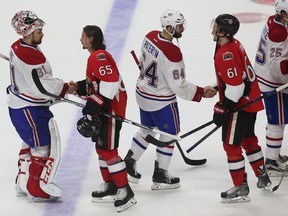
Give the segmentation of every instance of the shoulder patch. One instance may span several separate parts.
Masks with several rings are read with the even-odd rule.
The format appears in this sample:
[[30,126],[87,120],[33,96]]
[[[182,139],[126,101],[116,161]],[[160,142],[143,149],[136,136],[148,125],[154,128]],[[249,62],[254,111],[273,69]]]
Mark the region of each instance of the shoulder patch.
[[106,60],[106,57],[104,53],[99,53],[101,54],[97,54],[96,57],[98,61],[105,60]]
[[224,61],[225,61],[233,59],[233,53],[231,52],[226,52],[222,54],[222,57]]

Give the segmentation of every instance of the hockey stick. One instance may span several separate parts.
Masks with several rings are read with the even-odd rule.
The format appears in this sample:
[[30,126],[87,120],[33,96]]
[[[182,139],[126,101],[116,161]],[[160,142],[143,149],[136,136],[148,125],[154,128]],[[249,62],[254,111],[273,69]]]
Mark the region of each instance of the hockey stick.
[[[49,96],[55,98],[64,102],[69,102],[67,103],[73,104],[82,108],[86,107],[85,106],[84,104],[76,102],[77,101],[70,100],[66,98],[60,97],[56,95],[52,94],[45,89],[42,84],[40,80],[36,69],[33,69],[32,72],[32,77],[34,82],[38,89],[41,93]],[[145,129],[150,130],[153,132],[172,138],[172,139],[181,140],[181,138],[177,136],[169,134],[165,132],[158,130],[154,128],[151,128],[142,124],[140,124],[131,120],[114,115],[109,113],[99,112],[102,115],[104,115],[108,117],[114,118],[117,120]]]
[[[150,135],[148,135],[145,139],[146,141],[155,145],[159,147],[164,147],[173,143],[177,141],[178,140],[173,140],[165,142],[159,140]],[[210,121],[206,123],[186,133],[180,136],[181,140],[182,139],[202,129],[212,124],[213,122],[214,121]]]
[[9,57],[8,57],[5,55],[1,53],[0,54],[0,58],[2,58],[8,61],[10,61]]
[[285,169],[282,175],[278,184],[279,185],[274,186],[271,192],[273,193],[274,192],[278,189],[281,184],[284,177],[288,170],[288,163],[285,167]]
[[[234,110],[231,114],[236,112],[248,106],[265,98],[269,97],[278,92],[288,87],[288,83],[284,84],[285,85],[280,86],[274,90],[267,94],[263,95],[241,106]],[[190,152],[201,143],[212,134],[218,129],[222,126],[217,126],[213,129],[207,134],[192,146],[185,152],[189,153]]]
[[[185,163],[189,165],[195,165],[193,166],[201,165],[205,164],[207,161],[207,159],[204,159],[194,160],[187,157],[186,156],[183,151],[178,141],[176,140],[174,140],[170,143],[172,143],[176,141],[176,145]],[[148,134],[145,139],[146,141],[155,145],[159,147],[161,147],[161,145],[160,145],[162,142],[155,138],[149,134]],[[191,131],[187,133],[180,136],[181,139],[209,125],[213,123],[213,121],[211,121],[195,129],[195,131]],[[130,53],[132,54],[133,58],[139,69],[140,71],[141,69],[141,64],[138,59],[136,55],[134,50],[133,49]],[[164,145],[163,147],[167,146],[168,145]],[[160,143],[158,146],[157,143]],[[151,142],[149,140],[150,138]]]
[[211,135],[222,126],[217,126],[215,127],[208,133],[198,141],[192,146],[188,149],[187,148],[186,152],[189,153],[200,144]]
[[207,159],[201,159],[195,160],[197,159],[191,159],[187,157],[186,156],[183,151],[178,141],[176,141],[176,146],[177,146],[180,153],[185,163],[189,165],[193,165],[196,166],[205,164],[207,161]]

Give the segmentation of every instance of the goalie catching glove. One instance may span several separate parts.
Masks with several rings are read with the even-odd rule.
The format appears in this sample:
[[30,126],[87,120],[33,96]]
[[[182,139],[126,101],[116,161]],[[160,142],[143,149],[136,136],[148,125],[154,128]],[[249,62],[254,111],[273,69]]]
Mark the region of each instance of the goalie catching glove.
[[231,113],[232,113],[235,107],[235,102],[225,97],[224,101],[218,102],[214,105],[214,107],[213,122],[218,126],[222,126],[225,120],[229,115]]
[[89,115],[94,116],[99,113],[104,104],[104,102],[103,98],[99,95],[93,94],[88,99],[85,106],[82,111],[83,115]]
[[98,118],[96,118],[91,121],[85,116],[78,120],[77,125],[77,129],[79,133],[83,136],[87,138],[89,137],[93,137],[97,135],[100,131],[101,127],[101,120]]

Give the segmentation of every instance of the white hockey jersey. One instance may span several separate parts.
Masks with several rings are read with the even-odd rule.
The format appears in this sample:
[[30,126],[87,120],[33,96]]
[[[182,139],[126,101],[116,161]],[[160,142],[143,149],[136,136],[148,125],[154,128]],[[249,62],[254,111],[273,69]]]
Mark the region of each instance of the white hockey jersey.
[[49,106],[55,99],[41,93],[38,89],[33,80],[31,71],[36,68],[41,82],[45,89],[49,92],[56,95],[64,96],[67,89],[68,89],[68,85],[62,80],[52,77],[52,70],[50,65],[46,58],[43,54],[38,46],[34,47],[27,44],[22,41],[22,39],[18,39],[11,47],[10,54],[10,71],[11,85],[7,87],[8,99],[7,103],[9,107],[16,109],[21,108],[28,106]]
[[276,88],[288,82],[288,72],[287,68],[288,52],[287,27],[283,24],[275,20],[275,16],[270,16],[266,24],[263,29],[260,40],[259,45],[256,56],[254,69],[258,77],[259,85],[261,92],[265,92],[272,91]]
[[164,38],[160,35],[160,31],[152,31],[145,36],[142,46],[140,61],[142,66],[140,75],[137,81],[136,92],[136,99],[140,108],[146,111],[156,111],[176,101],[178,96],[186,100],[190,100],[199,102],[201,100],[203,93],[203,88],[197,86],[186,80],[185,67],[180,49],[170,41]]

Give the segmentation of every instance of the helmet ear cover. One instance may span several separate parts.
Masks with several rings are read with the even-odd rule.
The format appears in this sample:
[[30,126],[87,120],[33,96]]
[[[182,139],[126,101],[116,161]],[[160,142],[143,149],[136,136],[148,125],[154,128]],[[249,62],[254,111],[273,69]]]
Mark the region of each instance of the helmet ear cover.
[[91,121],[85,116],[85,117],[80,118],[77,123],[77,129],[79,133],[83,136],[87,138],[89,137],[93,137],[97,135],[100,131],[101,127],[101,120],[98,118],[96,118]]

